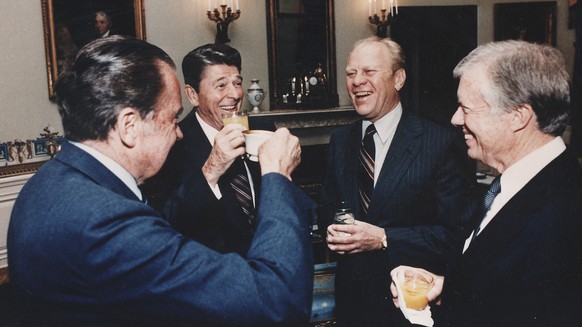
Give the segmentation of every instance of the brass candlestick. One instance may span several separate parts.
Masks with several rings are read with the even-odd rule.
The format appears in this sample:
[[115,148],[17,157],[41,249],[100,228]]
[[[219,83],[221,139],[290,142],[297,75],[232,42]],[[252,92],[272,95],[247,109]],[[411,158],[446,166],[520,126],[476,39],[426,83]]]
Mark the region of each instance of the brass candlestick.
[[383,38],[387,37],[387,31],[388,27],[391,23],[394,18],[394,14],[386,14],[387,9],[381,9],[381,16],[378,16],[375,12],[373,16],[369,16],[369,22],[377,26],[377,36]]
[[230,42],[228,35],[228,27],[230,23],[239,18],[241,13],[240,8],[233,12],[232,8],[228,6],[224,4],[220,5],[221,11],[217,8],[212,11],[207,11],[207,15],[210,20],[216,22],[217,32],[215,42],[218,43],[225,43]]

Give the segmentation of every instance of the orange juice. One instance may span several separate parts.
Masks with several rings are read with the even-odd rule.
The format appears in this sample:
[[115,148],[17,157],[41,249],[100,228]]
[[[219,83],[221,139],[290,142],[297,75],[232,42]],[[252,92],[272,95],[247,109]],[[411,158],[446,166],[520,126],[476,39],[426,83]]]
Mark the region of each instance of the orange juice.
[[232,115],[224,116],[223,117],[223,125],[234,123],[240,124],[244,126],[247,131],[249,129],[248,116],[240,113],[233,113]]
[[400,284],[400,289],[401,289],[403,298],[406,304],[407,308],[417,310],[423,310],[428,304],[427,294],[433,285],[433,277],[414,270],[405,270],[398,273],[397,277]]
[[427,294],[430,289],[431,284],[417,280],[405,280],[401,285],[401,287],[406,305],[409,309],[422,310],[428,305],[428,301]]

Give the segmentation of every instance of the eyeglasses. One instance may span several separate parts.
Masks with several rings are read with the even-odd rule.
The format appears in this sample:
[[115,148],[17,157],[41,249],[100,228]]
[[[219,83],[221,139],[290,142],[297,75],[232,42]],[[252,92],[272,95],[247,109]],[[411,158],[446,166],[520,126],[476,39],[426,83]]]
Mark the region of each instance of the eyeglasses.
[[480,109],[487,107],[489,105],[484,105],[472,108],[462,105],[459,102],[458,107],[462,110],[465,115],[467,114],[476,112],[479,108]]

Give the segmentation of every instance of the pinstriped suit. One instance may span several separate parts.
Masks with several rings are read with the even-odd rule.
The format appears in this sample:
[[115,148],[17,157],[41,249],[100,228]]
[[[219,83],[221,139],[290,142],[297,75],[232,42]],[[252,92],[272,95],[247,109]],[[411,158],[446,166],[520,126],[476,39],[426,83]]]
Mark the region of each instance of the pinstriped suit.
[[[470,183],[473,176],[466,165],[466,155],[456,141],[457,136],[451,130],[410,114],[404,112],[396,131],[374,189],[366,222],[386,229],[389,248],[385,251],[373,251],[357,254],[339,256],[336,278],[336,313],[339,322],[349,326],[378,326],[399,321],[403,315],[393,307],[389,290],[391,269],[402,264],[423,267],[436,272],[443,271],[450,255],[459,251],[464,235],[464,226],[469,219],[465,211]],[[327,172],[322,190],[323,204],[346,200],[351,203],[358,204],[358,156],[361,139],[362,121],[335,130],[330,141]],[[331,223],[334,210],[333,204],[319,213],[324,229]],[[352,205],[357,217],[362,217],[359,206]]]

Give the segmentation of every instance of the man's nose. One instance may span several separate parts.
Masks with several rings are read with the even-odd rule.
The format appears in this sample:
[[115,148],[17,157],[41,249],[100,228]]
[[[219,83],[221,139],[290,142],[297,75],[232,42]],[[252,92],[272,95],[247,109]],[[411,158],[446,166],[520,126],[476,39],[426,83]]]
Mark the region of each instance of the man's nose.
[[458,106],[457,109],[453,115],[451,119],[451,123],[455,126],[463,126],[464,124],[464,114],[461,108],[461,106]]

